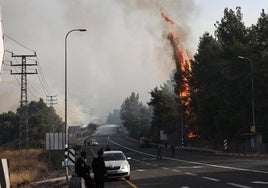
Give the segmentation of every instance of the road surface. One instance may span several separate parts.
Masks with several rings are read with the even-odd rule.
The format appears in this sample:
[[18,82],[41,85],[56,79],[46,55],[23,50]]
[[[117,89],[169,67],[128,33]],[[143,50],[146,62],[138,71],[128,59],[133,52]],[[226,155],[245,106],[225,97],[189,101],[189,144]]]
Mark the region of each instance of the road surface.
[[92,160],[97,151],[100,147],[104,148],[107,143],[111,146],[112,150],[122,150],[127,157],[131,157],[130,163],[131,165],[131,178],[129,181],[121,179],[104,183],[106,188],[128,188],[132,187],[145,188],[216,188],[226,187],[235,188],[260,188],[268,187],[268,158],[231,156],[219,155],[209,153],[183,152],[176,151],[174,157],[171,153],[169,149],[162,148],[163,160],[156,160],[156,148],[138,148],[138,142],[123,135],[101,135],[93,137],[99,142],[99,146],[90,146],[85,148],[90,154],[89,160]]

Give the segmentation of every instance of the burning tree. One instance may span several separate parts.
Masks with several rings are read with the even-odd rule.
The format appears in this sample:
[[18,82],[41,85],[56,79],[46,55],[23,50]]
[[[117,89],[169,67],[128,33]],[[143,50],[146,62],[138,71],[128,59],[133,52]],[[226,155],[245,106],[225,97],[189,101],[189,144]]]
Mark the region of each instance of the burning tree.
[[193,137],[194,133],[189,127],[190,122],[194,120],[194,116],[191,110],[190,104],[191,100],[190,95],[190,86],[189,81],[191,77],[191,56],[189,52],[183,49],[183,47],[180,41],[180,39],[178,35],[176,35],[174,27],[175,22],[165,14],[165,13],[162,8],[161,10],[161,14],[164,19],[169,23],[170,27],[170,32],[168,35],[168,41],[169,39],[173,50],[174,58],[176,65],[176,71],[174,75],[174,79],[176,83],[175,87],[174,89],[178,97],[178,102],[180,103],[181,111],[182,136],[184,133],[183,129],[186,128],[186,132]]

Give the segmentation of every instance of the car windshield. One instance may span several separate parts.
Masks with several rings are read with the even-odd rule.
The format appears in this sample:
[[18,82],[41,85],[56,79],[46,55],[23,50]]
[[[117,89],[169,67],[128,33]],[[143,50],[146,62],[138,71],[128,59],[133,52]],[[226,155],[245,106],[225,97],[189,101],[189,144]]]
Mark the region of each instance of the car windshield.
[[126,160],[126,158],[124,154],[122,153],[104,153],[104,155],[103,156],[105,161],[113,161],[122,160]]

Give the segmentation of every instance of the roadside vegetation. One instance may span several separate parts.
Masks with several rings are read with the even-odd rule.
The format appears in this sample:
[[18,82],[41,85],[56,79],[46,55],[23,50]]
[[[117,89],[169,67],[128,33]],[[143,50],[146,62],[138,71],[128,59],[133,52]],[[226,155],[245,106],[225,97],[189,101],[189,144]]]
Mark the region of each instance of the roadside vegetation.
[[9,160],[9,167],[10,175],[11,187],[24,187],[37,180],[41,178],[46,176],[48,173],[50,164],[49,163],[46,159],[46,155],[44,150],[40,149],[29,149],[29,157],[30,158],[26,159],[26,154],[25,150],[21,150],[21,152],[13,150],[0,150],[0,158],[5,158]]
[[[40,99],[39,101],[31,101],[27,108],[28,115],[29,139],[29,156],[26,160],[25,126],[25,116],[23,116],[25,109],[24,107],[19,107],[16,112],[9,112],[0,114],[0,158],[6,158],[9,160],[9,164],[10,178],[12,187],[23,187],[47,175],[50,167],[52,164],[59,163],[58,157],[52,156],[57,160],[49,162],[47,154],[49,153],[42,148],[45,148],[45,141],[46,133],[51,132],[63,132],[64,128],[63,123],[61,119],[56,113],[55,109],[52,107],[48,107],[44,100]],[[20,126],[22,126],[21,136],[21,140],[19,141]],[[19,152],[19,142],[21,145],[21,149]],[[62,159],[63,154],[60,154]]]
[[[25,135],[26,119],[25,113],[27,110],[27,119],[29,131],[29,148],[45,148],[45,139],[46,133],[53,132],[64,132],[64,125],[62,120],[53,107],[48,107],[44,100],[40,98],[39,101],[32,101],[28,104],[27,108],[23,107],[19,107],[16,112],[10,112],[0,114],[0,144],[1,148],[14,149],[19,149],[19,137],[21,143],[22,148],[26,146],[26,133]],[[21,139],[20,137],[21,132]]]

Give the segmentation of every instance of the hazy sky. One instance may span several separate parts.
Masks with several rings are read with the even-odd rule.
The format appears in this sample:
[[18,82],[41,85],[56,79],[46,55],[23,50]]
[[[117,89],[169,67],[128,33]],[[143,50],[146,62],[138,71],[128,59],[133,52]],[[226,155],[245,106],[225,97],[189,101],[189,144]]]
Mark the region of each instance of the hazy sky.
[[[124,99],[129,96],[132,91],[139,93],[141,99],[145,104],[150,98],[149,92],[155,87],[161,85],[169,78],[174,66],[172,58],[172,51],[167,36],[170,28],[166,21],[161,17],[160,10],[162,6],[167,15],[174,20],[178,34],[185,50],[189,50],[194,55],[201,35],[207,30],[213,35],[214,23],[222,18],[225,6],[234,10],[236,6],[241,6],[246,26],[256,23],[262,9],[268,9],[268,0],[224,0],[220,1],[210,0],[74,0],[0,0],[3,32],[30,49],[36,51],[48,88],[40,83],[39,75],[28,75],[28,92],[29,100],[36,100],[40,97],[46,99],[46,95],[57,95],[57,105],[54,106],[60,115],[64,115],[64,39],[67,32],[76,28],[85,28],[88,32],[73,32],[68,37],[68,112],[68,122],[73,125],[81,122],[85,124],[95,119],[104,119],[115,108],[119,109]],[[0,112],[5,112],[9,110],[14,110],[19,106],[20,96],[20,77],[9,74],[9,67],[5,61],[2,72],[0,86]],[[16,54],[32,54],[32,51],[19,45],[8,38],[4,36],[4,46],[6,50],[12,51]],[[11,60],[15,63],[19,63],[21,59],[11,59],[9,54],[5,54],[4,60]],[[42,87],[49,91],[44,92]]]

